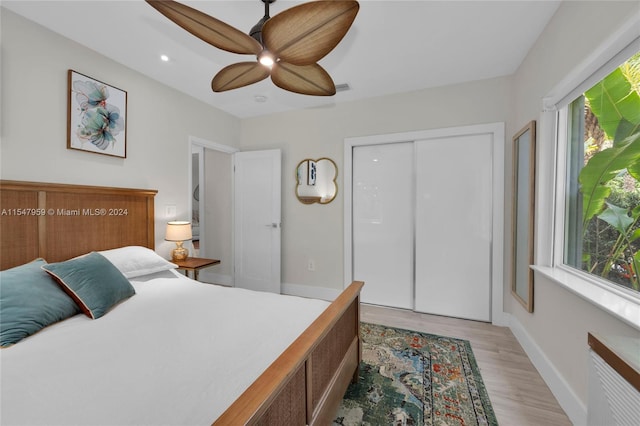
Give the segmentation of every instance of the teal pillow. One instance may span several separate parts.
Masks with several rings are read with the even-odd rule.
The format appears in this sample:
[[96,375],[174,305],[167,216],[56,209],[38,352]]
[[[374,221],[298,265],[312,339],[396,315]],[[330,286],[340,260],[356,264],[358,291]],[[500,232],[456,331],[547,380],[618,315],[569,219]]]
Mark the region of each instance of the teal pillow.
[[64,293],[52,278],[40,268],[47,263],[42,259],[37,259],[29,263],[0,272],[0,346],[5,347],[16,343],[28,336],[51,324],[66,319],[80,312],[78,307],[70,297]]
[[42,266],[58,283],[67,294],[73,299],[83,312],[92,319],[96,319],[102,316],[118,303],[134,295],[135,291],[131,284],[119,270],[108,260],[98,252],[92,252],[86,255],[63,262],[47,264]]

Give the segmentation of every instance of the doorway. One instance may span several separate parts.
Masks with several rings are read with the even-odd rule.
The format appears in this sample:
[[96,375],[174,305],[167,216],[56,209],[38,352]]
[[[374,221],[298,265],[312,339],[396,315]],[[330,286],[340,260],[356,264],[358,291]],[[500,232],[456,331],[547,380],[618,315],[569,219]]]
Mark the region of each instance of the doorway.
[[193,250],[190,256],[205,258],[211,258],[221,260],[221,264],[199,271],[199,281],[230,286],[234,285],[233,231],[233,156],[237,149],[198,138],[190,137],[189,190],[189,209],[192,213]]
[[201,227],[200,218],[204,216],[203,212],[204,208],[204,199],[201,193],[200,183],[204,181],[204,147],[192,144],[191,151],[191,184],[190,188],[191,200],[191,216],[192,238],[193,250],[192,257],[201,257],[200,246]]
[[246,151],[242,152],[235,148],[192,137],[190,141],[189,184],[189,209],[194,212],[192,217],[194,237],[198,239],[198,257],[218,259],[221,264],[199,271],[200,281],[211,283],[279,293],[281,284],[280,270],[281,194],[281,150]]

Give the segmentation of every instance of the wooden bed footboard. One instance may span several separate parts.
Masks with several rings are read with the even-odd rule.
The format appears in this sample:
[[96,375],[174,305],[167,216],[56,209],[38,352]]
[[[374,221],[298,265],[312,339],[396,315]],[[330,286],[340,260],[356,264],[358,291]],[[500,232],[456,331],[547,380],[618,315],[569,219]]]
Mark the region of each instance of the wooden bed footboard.
[[249,388],[212,424],[217,425],[330,425],[350,382],[357,379],[359,366],[361,359],[361,343],[359,329],[360,317],[359,296],[364,282],[354,281],[307,329],[297,340],[293,342]]

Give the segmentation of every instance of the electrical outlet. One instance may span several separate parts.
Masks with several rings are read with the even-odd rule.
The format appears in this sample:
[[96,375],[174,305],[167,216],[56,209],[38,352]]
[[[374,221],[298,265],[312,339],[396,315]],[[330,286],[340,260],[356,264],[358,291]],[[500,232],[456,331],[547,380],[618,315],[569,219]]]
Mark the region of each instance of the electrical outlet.
[[165,214],[167,218],[171,219],[175,219],[177,212],[177,210],[176,205],[165,205]]
[[308,270],[311,271],[315,271],[315,261],[311,259],[309,259],[308,262]]

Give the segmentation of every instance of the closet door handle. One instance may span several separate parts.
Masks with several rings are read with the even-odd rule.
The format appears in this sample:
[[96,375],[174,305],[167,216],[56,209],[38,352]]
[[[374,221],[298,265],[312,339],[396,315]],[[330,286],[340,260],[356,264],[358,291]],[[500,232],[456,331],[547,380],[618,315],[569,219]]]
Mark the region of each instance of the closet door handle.
[[272,224],[267,224],[264,226],[271,228],[279,228],[280,226],[280,224],[276,223],[270,223]]

